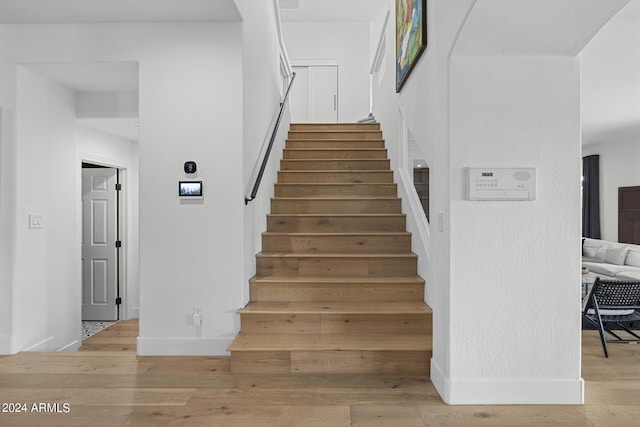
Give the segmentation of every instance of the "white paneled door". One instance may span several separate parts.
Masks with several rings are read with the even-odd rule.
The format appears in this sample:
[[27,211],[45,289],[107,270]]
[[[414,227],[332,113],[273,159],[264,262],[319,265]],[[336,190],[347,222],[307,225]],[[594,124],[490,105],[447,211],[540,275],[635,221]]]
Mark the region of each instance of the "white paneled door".
[[82,320],[117,320],[118,316],[116,303],[117,291],[118,258],[116,245],[117,235],[117,206],[116,183],[117,170],[104,168],[91,168],[82,170],[82,208],[83,212],[82,241],[82,265],[83,269]]
[[291,110],[292,122],[297,123],[337,123],[338,119],[338,66],[295,66],[293,68],[296,73],[296,80],[293,86],[291,96]]

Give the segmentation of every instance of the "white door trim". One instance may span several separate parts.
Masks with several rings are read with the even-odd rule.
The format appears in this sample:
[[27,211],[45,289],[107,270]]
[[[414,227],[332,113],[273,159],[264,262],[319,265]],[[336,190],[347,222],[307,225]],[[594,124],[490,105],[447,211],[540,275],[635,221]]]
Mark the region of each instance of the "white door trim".
[[324,60],[315,60],[309,59],[307,60],[301,59],[299,60],[291,60],[291,65],[301,67],[309,66],[307,67],[324,66],[334,66],[339,67],[339,60],[332,60],[328,59]]

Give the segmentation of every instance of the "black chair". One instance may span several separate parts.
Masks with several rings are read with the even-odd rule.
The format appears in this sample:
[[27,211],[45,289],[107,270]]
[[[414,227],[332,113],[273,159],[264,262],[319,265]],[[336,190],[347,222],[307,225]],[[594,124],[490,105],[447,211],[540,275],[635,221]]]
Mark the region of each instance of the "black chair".
[[[640,322],[640,314],[636,310],[640,309],[640,281],[622,281],[596,278],[583,311],[583,317],[596,325],[599,331],[605,357],[609,357],[606,346],[607,340],[605,332],[615,338],[608,341],[614,343],[618,342],[623,343],[640,342],[640,336],[631,330],[634,325],[628,324],[632,322]],[[619,329],[615,332],[609,328],[607,324],[615,324]],[[620,336],[622,330],[634,338],[624,338]],[[635,325],[637,329],[639,325]]]

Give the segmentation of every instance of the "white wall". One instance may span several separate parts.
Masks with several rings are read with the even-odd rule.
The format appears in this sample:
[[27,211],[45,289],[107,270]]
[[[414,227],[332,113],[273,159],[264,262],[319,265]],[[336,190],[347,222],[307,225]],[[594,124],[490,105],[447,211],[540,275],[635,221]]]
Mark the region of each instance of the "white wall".
[[[448,290],[450,281],[450,265],[449,202],[450,195],[448,106],[449,102],[448,84],[448,56],[473,0],[461,2],[450,2],[434,1],[428,2],[427,27],[429,45],[399,94],[395,93],[395,2],[390,0],[388,6],[392,13],[386,32],[386,52],[383,67],[382,80],[378,74],[374,88],[374,114],[381,124],[394,171],[398,176],[398,169],[404,165],[405,154],[400,143],[405,137],[404,121],[430,166],[430,213],[431,223],[429,240],[417,242],[422,236],[417,225],[418,220],[411,210],[403,208],[407,215],[408,230],[412,232],[414,250],[426,245],[429,249],[429,257],[424,253],[419,253],[419,272],[426,280],[426,301],[434,309],[433,360],[445,361],[451,358],[448,328],[451,322],[450,308],[451,300]],[[437,214],[442,214],[445,219],[442,232],[437,229]],[[396,183],[404,183],[396,177]]]
[[123,303],[120,315],[121,319],[139,318],[139,234],[138,230],[139,218],[138,143],[120,138],[100,131],[79,123],[77,129],[77,146],[79,162],[86,161],[106,166],[117,167],[120,171],[120,181],[122,185],[122,209],[121,214],[124,220],[121,231],[122,248],[124,265],[121,265],[122,274],[126,274],[121,280],[121,287]]
[[283,22],[283,29],[284,37],[291,60],[301,65],[307,60],[333,60],[338,61],[338,122],[354,122],[367,116],[369,108],[370,27],[368,22]]
[[[237,0],[236,3],[242,16],[243,60],[243,159],[244,172],[243,177],[244,187],[249,193],[256,179],[251,174],[258,161],[262,161],[259,155],[263,144],[268,144],[274,119],[280,107],[282,79],[280,73],[279,48],[274,5],[272,1]],[[282,152],[283,142],[288,130],[288,116],[285,114],[278,140],[272,151],[268,168],[265,172],[262,183],[255,199],[244,208],[244,300],[249,301],[249,280],[256,272],[255,254],[261,251],[261,233],[266,231],[266,216],[270,211],[270,199],[274,193],[274,184]]]
[[600,155],[600,199],[601,233],[603,240],[618,241],[618,187],[640,186],[640,169],[637,164],[640,157],[640,142],[636,139],[627,139],[583,146],[582,152],[583,156],[596,154]]
[[[462,57],[451,60],[451,207],[450,216],[451,248],[451,317],[449,327],[451,359],[449,366],[448,398],[457,403],[482,402],[577,403],[581,401],[580,358],[579,274],[580,196],[579,63],[576,58],[515,58]],[[537,174],[537,198],[530,202],[474,202],[466,200],[465,167],[535,167]],[[445,374],[436,359],[436,376]],[[526,397],[514,394],[515,390],[526,390]]]
[[[582,401],[582,382],[580,378],[579,269],[580,200],[579,187],[580,153],[579,50],[625,1],[607,4],[607,8],[593,8],[591,2],[545,3],[532,9],[517,3],[494,0],[460,1],[434,0],[428,3],[428,47],[399,95],[395,95],[395,26],[387,30],[386,68],[374,102],[376,117],[381,121],[394,168],[403,164],[403,149],[391,146],[403,138],[402,119],[406,122],[419,147],[431,164],[431,219],[444,214],[443,231],[431,226],[430,247],[431,257],[427,262],[427,295],[434,310],[434,331],[431,379],[447,403],[574,403]],[[538,197],[535,202],[466,202],[464,167],[536,166]]]
[[[56,188],[69,189],[79,188],[75,142],[75,116],[68,108],[55,111],[54,117],[73,120],[72,150],[65,146],[51,155],[54,146],[43,141],[22,147],[23,136],[12,129],[15,118],[23,108],[16,109],[16,64],[134,61],[140,63],[140,333],[138,350],[142,354],[222,354],[237,331],[235,310],[243,304],[243,240],[242,63],[240,22],[221,23],[167,24],[35,25],[0,26],[0,99],[3,111],[1,198],[2,220],[3,265],[9,265],[9,273],[0,273],[10,281],[1,284],[13,298],[9,310],[14,313],[14,321],[0,348],[18,352],[54,335],[57,349],[73,344],[66,331],[77,327],[79,320],[80,263],[77,255],[79,210],[60,203],[66,196],[75,204],[75,191],[68,191],[61,200],[44,199],[32,200],[41,190],[22,191],[21,186],[51,178],[37,174],[31,178],[22,176],[38,169],[26,164],[41,166],[55,159]],[[59,291],[45,307],[63,314],[64,318],[50,324],[33,325],[26,339],[15,320],[20,319],[34,306],[26,299],[24,283]],[[181,203],[177,196],[177,181],[185,176],[181,167],[186,160],[197,160],[204,184],[205,198],[199,203]],[[31,238],[41,235],[24,229],[27,213],[36,209],[44,213],[48,232],[55,233],[57,240],[70,245],[67,250],[56,249],[58,255],[44,257],[41,246]],[[199,330],[191,324],[193,306],[202,307],[205,321]],[[33,248],[41,261],[35,264],[24,257],[28,248]],[[33,120],[30,113],[24,113],[16,120],[28,123]],[[29,139],[44,129],[29,126]],[[44,274],[56,265],[61,270],[49,277]],[[7,344],[14,337],[15,346]],[[75,282],[66,280],[70,274]]]
[[[10,133],[7,121],[11,122],[12,114],[5,109],[0,108],[0,294],[5,295],[0,301],[0,354],[7,354],[11,352],[12,329],[13,325],[12,318],[13,281],[14,235],[15,229],[13,225],[15,216],[15,202],[16,190],[14,186],[15,180],[15,161],[16,157],[15,146],[5,143],[9,137]],[[6,98],[0,98],[0,105],[6,106]],[[7,69],[0,62],[0,74]],[[0,78],[0,88],[7,85]],[[13,125],[10,130],[13,131]]]
[[139,101],[138,92],[79,92],[77,95],[77,114],[79,118],[89,118],[138,117]]
[[[17,168],[18,172],[17,183],[15,269],[13,296],[13,328],[12,351],[25,350],[54,351],[68,346],[72,349],[76,347],[80,320],[76,317],[73,323],[68,318],[77,314],[80,302],[75,285],[77,278],[77,241],[75,209],[79,195],[74,184],[79,166],[76,161],[75,106],[75,92],[22,67],[17,68]],[[44,226],[40,229],[29,229],[29,214],[42,214]]]
[[[235,310],[242,306],[243,254],[243,233],[242,66],[242,35],[239,23],[220,24],[216,23],[169,28],[153,27],[146,32],[140,55],[140,271],[141,288],[139,354],[225,354],[226,348],[236,333]],[[204,181],[204,199],[200,201],[182,201],[177,198],[177,180],[184,178],[183,163],[188,160],[196,161],[200,172],[198,178]],[[204,319],[201,327],[194,327],[191,316],[195,306],[202,309]]]

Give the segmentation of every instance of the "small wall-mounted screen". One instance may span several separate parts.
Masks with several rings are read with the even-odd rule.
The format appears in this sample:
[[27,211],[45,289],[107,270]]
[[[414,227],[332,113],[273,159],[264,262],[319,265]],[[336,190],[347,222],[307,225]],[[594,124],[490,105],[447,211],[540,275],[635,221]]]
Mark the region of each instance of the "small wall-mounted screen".
[[203,186],[202,181],[179,181],[179,197],[203,197]]

